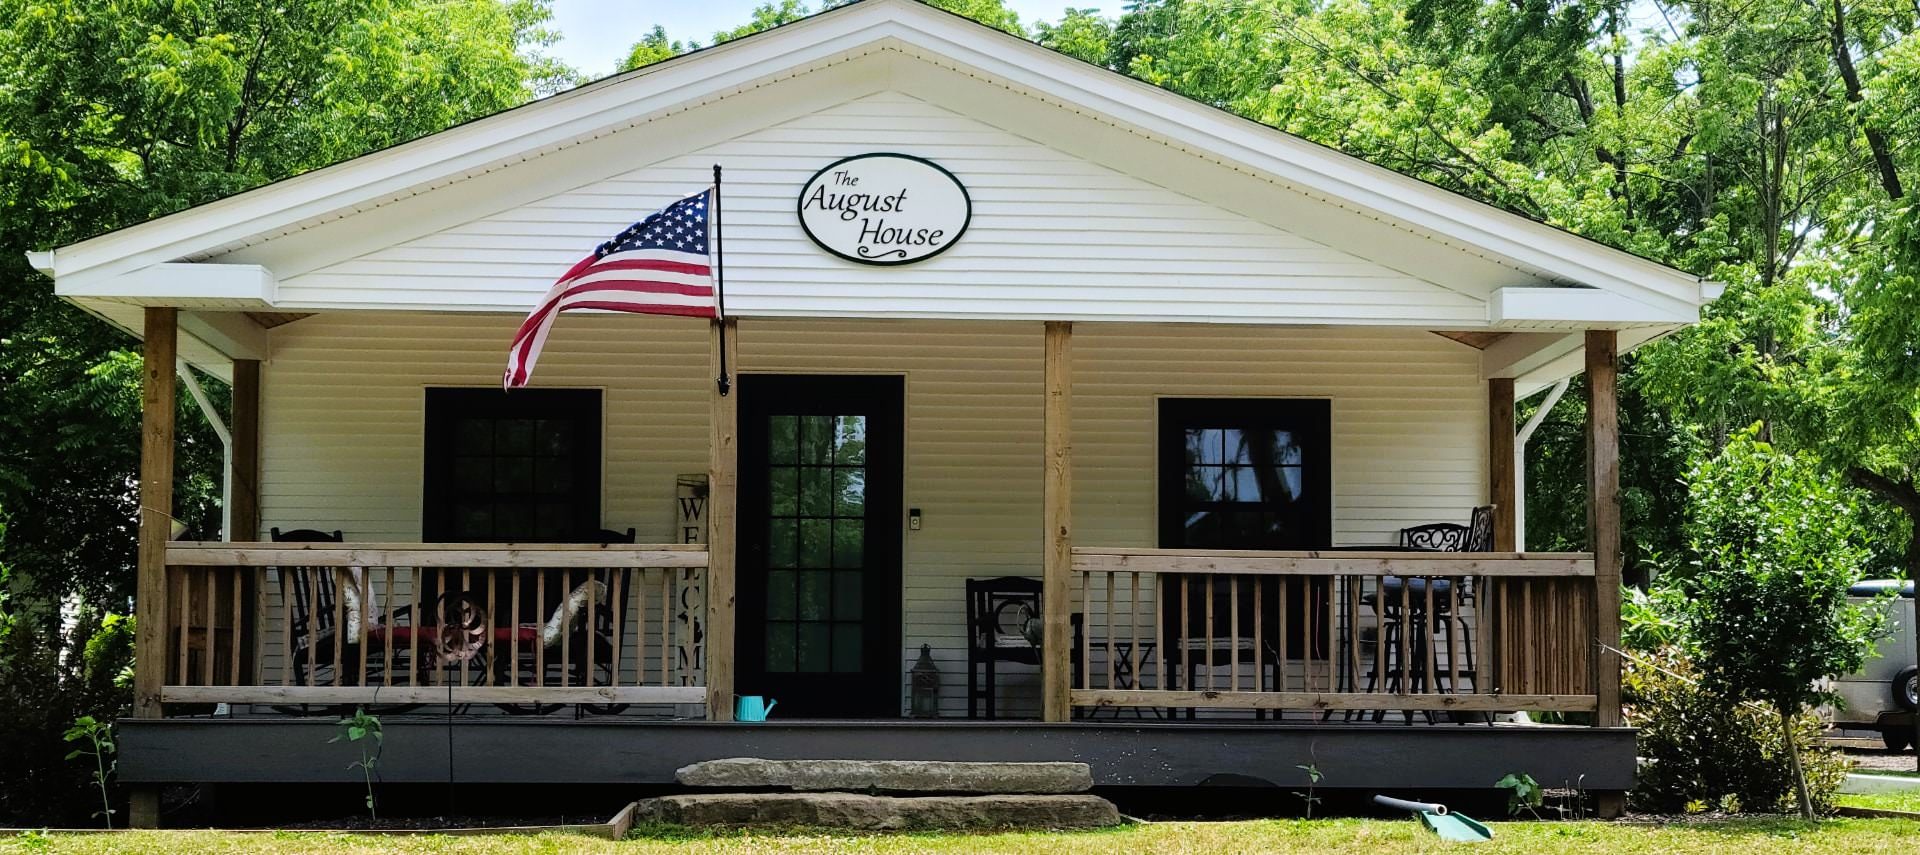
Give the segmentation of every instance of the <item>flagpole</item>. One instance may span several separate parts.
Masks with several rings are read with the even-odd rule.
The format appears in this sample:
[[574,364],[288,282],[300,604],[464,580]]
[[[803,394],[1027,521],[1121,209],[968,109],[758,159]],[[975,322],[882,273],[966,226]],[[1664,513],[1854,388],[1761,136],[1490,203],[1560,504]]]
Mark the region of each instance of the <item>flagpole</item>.
[[720,356],[717,383],[719,394],[724,397],[730,393],[730,381],[726,359],[726,329],[724,305],[724,222],[722,218],[721,190],[722,168],[717,162],[713,168],[713,204],[712,217],[714,228],[715,244],[714,248],[715,266],[716,321],[719,325]]

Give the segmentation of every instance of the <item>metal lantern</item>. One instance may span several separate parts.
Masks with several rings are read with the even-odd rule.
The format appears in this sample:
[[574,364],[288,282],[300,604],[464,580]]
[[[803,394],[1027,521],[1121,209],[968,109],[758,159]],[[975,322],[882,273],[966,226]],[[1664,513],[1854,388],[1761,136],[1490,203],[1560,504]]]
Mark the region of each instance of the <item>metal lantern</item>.
[[916,718],[936,718],[939,712],[940,673],[931,657],[930,644],[923,644],[918,659],[910,670],[911,700],[911,715]]

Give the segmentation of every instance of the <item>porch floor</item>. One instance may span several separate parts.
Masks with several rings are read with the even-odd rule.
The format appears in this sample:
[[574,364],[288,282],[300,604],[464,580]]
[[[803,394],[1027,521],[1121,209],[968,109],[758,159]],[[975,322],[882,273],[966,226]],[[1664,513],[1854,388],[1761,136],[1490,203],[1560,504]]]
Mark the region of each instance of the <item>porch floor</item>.
[[[1398,723],[1104,720],[1066,722],[934,720],[794,721],[748,723],[559,717],[397,715],[384,717],[385,740],[379,768],[382,781],[397,783],[584,783],[672,786],[676,769],[695,762],[731,757],[989,761],[1076,761],[1090,763],[1097,787],[1304,786],[1303,765],[1313,764],[1324,776],[1318,786],[1330,789],[1485,789],[1509,772],[1524,772],[1553,785],[1577,782],[1589,791],[1625,791],[1634,782],[1635,738],[1631,728],[1495,724],[1408,726]],[[329,741],[339,730],[332,717],[262,717],[123,719],[119,774],[126,783],[356,783],[360,772],[348,769],[359,748]]]

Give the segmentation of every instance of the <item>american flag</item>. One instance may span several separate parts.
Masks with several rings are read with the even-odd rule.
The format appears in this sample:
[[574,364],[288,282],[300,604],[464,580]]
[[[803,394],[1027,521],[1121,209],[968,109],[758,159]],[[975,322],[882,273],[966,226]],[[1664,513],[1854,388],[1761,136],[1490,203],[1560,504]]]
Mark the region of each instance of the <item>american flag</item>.
[[503,384],[508,388],[525,387],[553,323],[560,312],[581,308],[624,312],[714,318],[718,315],[710,255],[709,211],[715,190],[711,187],[680,200],[634,224],[600,246],[562,275],[517,331],[510,348]]

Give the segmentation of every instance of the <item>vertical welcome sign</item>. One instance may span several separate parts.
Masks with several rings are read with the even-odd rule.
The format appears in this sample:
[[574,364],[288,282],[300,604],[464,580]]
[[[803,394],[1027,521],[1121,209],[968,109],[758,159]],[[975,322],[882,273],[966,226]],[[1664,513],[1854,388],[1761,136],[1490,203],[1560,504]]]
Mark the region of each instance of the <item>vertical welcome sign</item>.
[[[704,570],[687,568],[679,571],[677,602],[672,603],[678,677],[677,684],[683,686],[705,686],[704,661],[706,599],[704,593]],[[677,541],[684,544],[704,544],[708,542],[707,517],[709,483],[707,474],[677,475],[674,502],[674,530]]]

